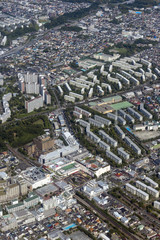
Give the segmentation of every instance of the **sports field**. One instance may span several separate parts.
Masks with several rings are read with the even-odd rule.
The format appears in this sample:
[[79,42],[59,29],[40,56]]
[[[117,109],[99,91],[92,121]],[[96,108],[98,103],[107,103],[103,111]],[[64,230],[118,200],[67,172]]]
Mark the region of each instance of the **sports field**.
[[75,164],[70,164],[64,167],[61,168],[65,171],[66,171],[75,167]]
[[115,110],[125,109],[126,108],[134,106],[133,105],[127,101],[123,101],[125,102],[122,102],[110,105],[110,107],[111,107]]

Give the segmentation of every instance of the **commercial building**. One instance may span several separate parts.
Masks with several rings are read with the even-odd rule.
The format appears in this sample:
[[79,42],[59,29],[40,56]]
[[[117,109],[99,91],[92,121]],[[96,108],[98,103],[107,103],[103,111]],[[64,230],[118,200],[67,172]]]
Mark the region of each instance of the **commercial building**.
[[33,194],[33,195],[25,199],[24,200],[23,202],[25,207],[28,208],[35,206],[39,203],[39,199],[40,200],[38,195]]
[[71,184],[66,184],[68,183],[62,180],[61,181],[55,182],[55,185],[64,191],[69,192],[72,190],[73,190],[73,188]]
[[[42,198],[44,198],[47,193],[47,195],[50,194],[52,191],[53,195],[55,192],[55,195],[58,190],[58,188],[54,185],[52,184],[54,183],[49,183],[51,184],[44,185],[44,186],[37,189],[36,188],[36,192],[35,190],[36,194],[33,192],[32,191],[29,195],[28,193],[29,198],[37,194]],[[59,167],[60,169],[60,166]]]
[[76,160],[79,164],[80,165],[80,169],[88,174],[93,177],[95,177],[93,176],[99,177],[103,174],[109,171],[110,171],[110,165],[106,162],[104,162],[102,158],[98,157],[94,158],[89,158],[85,157],[87,158],[82,157],[84,158],[79,158],[79,155],[78,155]]
[[94,115],[94,119],[99,122],[107,126],[110,126],[111,125],[111,121],[102,117],[98,116],[99,115]]
[[27,194],[28,192],[27,184],[25,180],[20,177],[21,178],[15,179],[11,179],[11,182],[10,182],[7,180],[1,180],[1,184],[2,184],[0,188],[0,203],[7,202],[19,197]]
[[70,154],[79,150],[79,144],[74,144],[76,145],[67,146],[63,146],[63,147],[56,150],[45,155],[40,155],[39,160],[39,161],[41,164],[45,164],[45,165],[49,164],[54,160],[61,157],[64,157]]
[[3,216],[0,221],[0,228],[2,232],[10,231],[12,228],[12,230],[18,227],[18,224],[14,216],[10,214]]
[[25,101],[25,109],[27,109],[27,113],[29,113],[35,110],[36,109],[40,109],[38,108],[43,107],[43,97],[41,96],[39,96],[35,98],[28,101]]
[[72,135],[71,134],[69,131],[62,131],[62,136],[68,145],[71,145],[69,146],[77,144],[77,142],[74,136]]
[[107,198],[104,198],[97,196],[92,199],[99,205],[103,206],[107,204],[108,202]]
[[125,139],[125,141],[133,150],[134,152],[135,150],[136,154],[140,155],[141,153],[141,149],[134,143],[133,143],[129,137],[125,136],[124,141]]
[[8,213],[12,213],[16,211],[19,211],[25,208],[25,205],[21,202],[19,203],[8,206],[6,206],[6,209]]
[[19,183],[20,192],[20,196],[23,196],[27,194],[28,192],[27,182],[22,178],[19,178],[17,181],[18,185]]
[[112,55],[114,56],[106,54],[102,53],[97,53],[92,56],[96,59],[104,60],[102,61],[108,62],[112,62],[119,58],[120,56],[121,55],[117,54]]
[[6,193],[8,200],[8,201],[15,198],[18,198],[20,194],[20,190],[19,185],[18,183],[12,183],[14,184],[10,184],[7,188],[6,191],[7,195]]
[[35,218],[33,214],[29,211],[27,209],[23,209],[19,211],[15,211],[13,214],[19,226],[33,223],[34,221],[35,223]]
[[57,203],[56,204],[55,198],[51,198],[43,201],[43,206],[44,210],[49,210],[56,207]]
[[87,195],[90,199],[94,199],[93,198],[102,194],[104,190],[100,187],[99,187],[97,182],[93,180],[92,180],[89,182],[85,185],[84,185],[82,189],[84,194]]
[[99,133],[100,137],[101,135],[103,139],[107,141],[107,143],[108,143],[114,147],[117,147],[118,146],[118,142],[112,138],[102,130],[100,130]]
[[80,170],[81,170],[80,165],[77,163],[73,162],[69,162],[69,163],[61,167],[57,172],[58,174],[64,177],[64,176],[68,176],[77,172]]
[[111,152],[112,151],[107,150],[106,153],[107,156],[111,159],[118,164],[122,164],[122,159],[118,157],[118,156]]
[[67,124],[65,124],[65,120],[63,114],[59,114],[61,115],[58,115],[58,120],[61,126],[62,127],[63,127]]
[[31,168],[27,168],[24,172],[23,170],[21,174],[26,181],[28,186],[32,189],[35,189],[51,182],[51,178],[50,175],[43,172],[38,168],[36,167],[29,167]]
[[38,149],[44,152],[45,151],[47,151],[53,148],[54,144],[54,139],[50,138],[50,136],[46,134],[39,136],[32,141],[36,144],[36,145]]

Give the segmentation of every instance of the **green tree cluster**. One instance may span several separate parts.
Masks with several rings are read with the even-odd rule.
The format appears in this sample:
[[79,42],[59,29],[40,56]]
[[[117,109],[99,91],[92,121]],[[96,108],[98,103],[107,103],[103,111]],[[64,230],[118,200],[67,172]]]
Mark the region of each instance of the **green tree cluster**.
[[87,15],[89,15],[87,14],[93,10],[96,10],[98,6],[98,3],[92,3],[90,7],[87,8],[83,8],[79,10],[72,12],[66,13],[56,18],[50,18],[50,22],[46,23],[44,26],[48,29],[58,26],[65,23],[69,20],[75,20],[83,17]]
[[[41,116],[35,116],[30,118],[26,120],[18,121],[14,123],[11,124],[9,128],[8,127],[7,125],[6,127],[2,126],[0,128],[0,137],[1,135],[0,144],[0,151],[2,151],[6,150],[5,143],[7,142],[13,147],[19,147],[30,142],[36,137],[43,134],[44,133],[44,129],[49,128],[50,128],[50,124],[48,119],[47,116],[43,115]],[[43,124],[37,124],[36,121],[40,120],[40,118],[43,122]]]

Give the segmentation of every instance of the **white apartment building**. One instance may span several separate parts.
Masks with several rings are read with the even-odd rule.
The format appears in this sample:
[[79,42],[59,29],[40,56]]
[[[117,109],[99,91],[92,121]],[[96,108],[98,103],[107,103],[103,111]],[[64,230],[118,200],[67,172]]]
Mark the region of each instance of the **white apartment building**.
[[126,190],[133,194],[134,196],[135,194],[136,196],[137,188],[128,183],[124,186],[126,186]]
[[40,109],[38,108],[43,107],[43,97],[41,96],[39,96],[35,98],[28,101],[25,101],[25,109],[27,109],[27,113],[29,113],[35,110],[36,109]]
[[159,211],[160,209],[160,202],[156,201],[154,201],[154,208],[158,209]]
[[149,199],[149,194],[148,194],[145,192],[139,189],[137,189],[136,195],[146,201],[150,200]]
[[118,146],[118,142],[112,138],[102,130],[99,131],[100,137],[101,135],[103,139],[107,141],[107,143],[108,143],[114,147],[117,147]]

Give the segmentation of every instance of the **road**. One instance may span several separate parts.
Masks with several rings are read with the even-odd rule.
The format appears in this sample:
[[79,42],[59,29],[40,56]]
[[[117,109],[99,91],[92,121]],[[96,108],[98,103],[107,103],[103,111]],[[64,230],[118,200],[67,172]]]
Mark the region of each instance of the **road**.
[[[48,33],[54,29],[55,30],[57,30],[64,26],[65,26],[66,23],[53,28],[53,29],[46,30],[43,32],[42,33],[42,34],[34,38],[30,39],[28,39],[24,45],[16,47],[13,49],[12,49],[1,55],[0,56],[0,60],[1,60],[6,57],[11,56],[13,54],[15,54],[21,51],[27,47],[28,47],[34,43],[35,43],[44,38],[44,36],[48,34]],[[73,23],[75,24],[78,22],[76,21]]]
[[35,117],[33,116],[45,115],[49,113],[51,111],[44,111],[46,112],[42,112],[36,113],[32,115],[25,116],[21,118],[16,118],[10,121],[6,122],[2,124],[3,128],[5,126],[7,126],[13,123],[15,124],[15,122],[24,120],[30,118]]
[[138,204],[134,203],[131,204],[130,198],[129,198],[124,194],[123,196],[121,193],[121,197],[125,200],[123,201],[127,202],[129,207],[133,209],[136,208],[136,212],[143,217],[144,221],[148,224],[150,224],[148,225],[155,224],[156,222],[156,227],[159,228],[160,228],[160,220],[152,215],[146,211],[147,210],[140,207],[139,206]]
[[0,54],[0,59],[2,59],[9,56],[13,54],[15,54],[21,51],[27,47],[35,42],[36,42],[42,38],[50,31],[48,30],[44,32],[43,35],[39,36],[38,36],[35,38],[30,40],[29,38],[24,45],[16,47],[13,49],[12,49],[1,55]]
[[25,156],[15,149],[13,148],[8,144],[6,144],[9,151],[13,153],[12,154],[20,160],[24,162],[29,165],[40,167],[41,165],[39,162],[35,161],[32,160]]
[[107,214],[102,211],[104,210],[99,210],[99,208],[95,206],[88,200],[88,201],[83,199],[76,194],[75,197],[77,200],[78,201],[82,204],[88,208],[101,218],[103,220],[108,222],[113,226],[117,228],[122,234],[126,236],[128,240],[139,240],[141,239],[133,235],[129,231],[126,227],[122,225],[117,221],[112,218],[112,217]]

